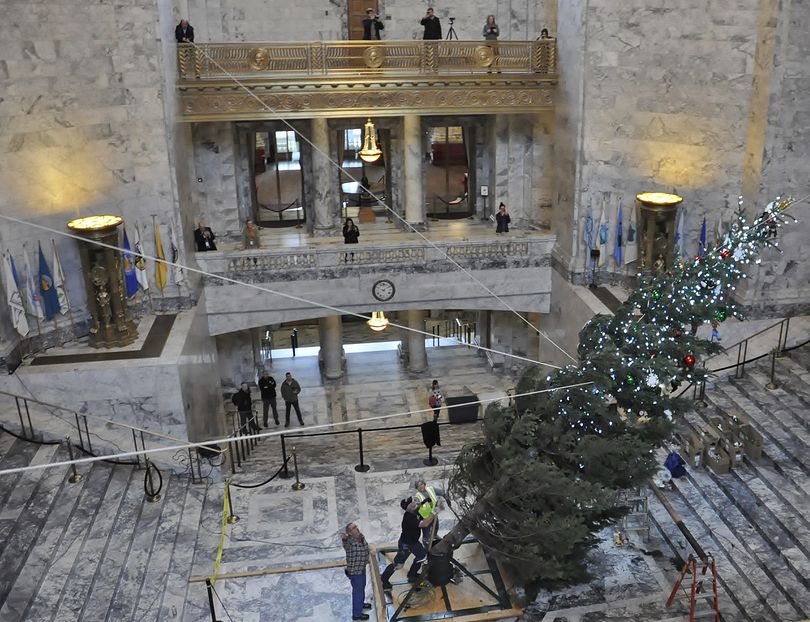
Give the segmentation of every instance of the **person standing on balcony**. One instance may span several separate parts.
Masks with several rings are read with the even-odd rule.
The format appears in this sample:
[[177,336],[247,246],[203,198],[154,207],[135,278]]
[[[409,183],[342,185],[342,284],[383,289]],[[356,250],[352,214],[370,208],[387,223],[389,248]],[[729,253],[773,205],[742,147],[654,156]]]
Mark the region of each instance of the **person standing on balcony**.
[[[359,230],[351,218],[347,218],[342,231],[345,244],[357,244],[359,241]],[[344,253],[344,261],[348,264],[349,256],[353,262],[354,258],[354,252],[348,253]]]
[[552,38],[549,36],[549,32],[547,28],[542,28],[541,31],[540,35],[537,40],[547,40]]
[[194,43],[194,30],[186,19],[182,19],[175,29],[175,35],[177,43]]
[[434,14],[434,9],[431,7],[427,9],[425,17],[421,20],[420,24],[424,27],[423,40],[442,40],[442,33],[440,21]]
[[258,384],[261,394],[263,405],[263,426],[268,427],[268,412],[271,407],[275,424],[279,426],[279,421],[276,403],[277,394],[276,393],[276,382],[266,369],[259,380]]
[[496,216],[496,233],[509,233],[509,223],[512,222],[505,205],[502,201],[499,206],[499,210]]
[[499,29],[495,21],[495,15],[488,15],[485,24],[483,28],[483,36],[485,40],[490,41],[497,41],[499,36]]
[[366,18],[363,19],[363,40],[380,40],[381,36],[380,31],[385,28],[384,24],[380,21],[379,16],[371,7],[366,12]]
[[253,417],[252,406],[252,401],[248,384],[246,382],[242,382],[239,390],[232,396],[232,403],[236,406],[240,419],[241,432],[247,433],[250,428],[250,432],[258,433],[260,430],[256,421]]
[[216,251],[217,249],[215,242],[215,235],[210,227],[206,226],[205,220],[200,220],[198,224],[198,228],[194,230],[194,236],[198,253],[199,252],[212,251]]
[[291,407],[295,409],[298,419],[300,425],[304,425],[299,405],[298,398],[301,391],[300,384],[293,378],[291,373],[287,372],[285,376],[285,380],[282,384],[281,391],[282,398],[285,402],[286,413],[285,422],[285,427],[289,427],[290,421],[290,415]]
[[247,218],[244,234],[244,249],[256,249],[260,247],[259,231],[258,227],[253,219]]

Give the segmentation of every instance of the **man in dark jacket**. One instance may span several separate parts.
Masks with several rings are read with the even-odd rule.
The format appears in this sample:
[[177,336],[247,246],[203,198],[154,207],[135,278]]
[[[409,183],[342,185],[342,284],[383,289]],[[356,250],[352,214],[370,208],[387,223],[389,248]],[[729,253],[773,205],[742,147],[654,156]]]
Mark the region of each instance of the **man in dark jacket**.
[[426,560],[427,554],[420,541],[421,529],[426,521],[421,521],[418,512],[419,505],[412,497],[401,501],[401,508],[405,510],[402,521],[402,530],[398,545],[398,549],[393,562],[386,567],[381,576],[383,589],[388,590],[393,589],[389,579],[397,569],[403,566],[408,557],[413,554],[415,559],[407,573],[409,583],[415,583],[422,563]]
[[271,406],[275,424],[279,426],[279,421],[276,403],[276,382],[273,377],[269,375],[269,372],[264,371],[258,383],[263,404],[263,426],[268,427],[268,411]]
[[380,31],[385,28],[384,24],[380,20],[378,15],[376,15],[373,9],[369,8],[366,12],[366,18],[362,21],[364,30],[363,37],[364,40],[380,40],[381,38]]
[[425,16],[420,23],[424,27],[423,40],[438,40],[442,39],[442,33],[440,21],[434,14],[433,8],[428,8]]
[[205,220],[200,220],[198,224],[198,228],[194,230],[194,235],[197,252],[216,251],[217,249],[215,242],[215,235],[210,227],[206,226]]
[[175,36],[178,43],[194,43],[194,30],[186,19],[182,19],[175,30]]
[[299,383],[293,378],[291,373],[287,372],[285,376],[285,380],[282,384],[281,391],[282,398],[285,402],[286,412],[285,423],[285,427],[289,427],[290,421],[290,416],[291,406],[295,409],[298,419],[300,425],[304,425],[298,401],[298,397],[301,390]]
[[256,421],[253,417],[252,410],[252,401],[249,388],[247,382],[242,382],[239,390],[232,396],[232,402],[236,407],[239,414],[241,429],[246,432],[249,426],[251,432],[259,432],[260,430]]

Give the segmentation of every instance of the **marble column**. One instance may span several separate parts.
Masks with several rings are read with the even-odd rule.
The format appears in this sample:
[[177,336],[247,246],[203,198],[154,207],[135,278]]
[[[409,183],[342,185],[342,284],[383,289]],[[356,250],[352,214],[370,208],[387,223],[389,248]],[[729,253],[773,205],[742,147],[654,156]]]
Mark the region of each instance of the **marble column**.
[[423,173],[422,168],[423,159],[422,146],[421,119],[418,115],[404,115],[403,120],[403,154],[405,219],[410,224],[420,224],[424,223]]
[[343,348],[342,321],[341,316],[337,315],[331,315],[319,320],[321,343],[320,353],[323,364],[323,371],[326,378],[331,379],[340,378],[343,374],[343,359],[344,355]]
[[309,213],[314,215],[314,235],[329,235],[335,232],[335,214],[338,208],[337,175],[334,166],[324,154],[331,154],[328,123],[326,118],[316,117],[311,120],[312,141],[317,150],[312,149],[312,177],[310,185],[313,206]]
[[[426,336],[422,333],[410,331],[408,334],[408,370],[412,372],[424,372],[427,368],[427,361],[425,340]],[[425,312],[422,310],[407,310],[407,327],[424,332],[425,322]]]

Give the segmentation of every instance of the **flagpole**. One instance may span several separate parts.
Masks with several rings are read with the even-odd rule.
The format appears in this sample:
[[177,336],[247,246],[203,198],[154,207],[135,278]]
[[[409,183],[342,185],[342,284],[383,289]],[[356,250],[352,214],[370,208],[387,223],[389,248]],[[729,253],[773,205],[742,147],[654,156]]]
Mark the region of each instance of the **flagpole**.
[[[146,291],[148,299],[152,314],[154,315],[155,311],[154,304],[151,292],[151,288],[147,288]],[[135,220],[135,226],[138,230],[139,240],[141,244],[141,256],[143,256],[143,242],[142,231],[140,230],[140,226],[139,221]]]
[[[64,273],[61,269],[62,264],[60,259],[59,264],[60,272],[61,272],[60,276],[63,286],[63,290],[68,309],[68,315],[73,330],[74,338],[78,339],[78,334],[76,325],[72,310],[72,306],[70,301]],[[54,239],[52,237],[52,243],[54,251],[54,256],[57,256],[57,251]]]
[[[154,256],[159,259],[159,255],[157,245],[157,239],[155,233],[157,229],[156,218],[156,214],[151,215],[153,223],[153,239],[155,246],[155,252]],[[160,262],[156,261],[155,284],[157,286],[158,277],[157,273],[159,269]],[[160,290],[161,292],[161,298],[166,298],[165,290]],[[165,257],[165,251],[161,250],[164,254]],[[162,239],[161,244],[162,246]]]

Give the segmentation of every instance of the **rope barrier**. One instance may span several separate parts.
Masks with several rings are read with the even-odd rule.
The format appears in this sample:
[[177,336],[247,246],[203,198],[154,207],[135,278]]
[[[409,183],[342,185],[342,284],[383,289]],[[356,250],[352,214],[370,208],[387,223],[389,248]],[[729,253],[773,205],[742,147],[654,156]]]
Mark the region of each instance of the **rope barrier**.
[[234,482],[230,482],[230,485],[243,489],[253,489],[261,487],[269,483],[278,477],[285,468],[291,457],[287,457],[283,462],[282,466],[269,478],[261,483],[253,484],[239,484]]

